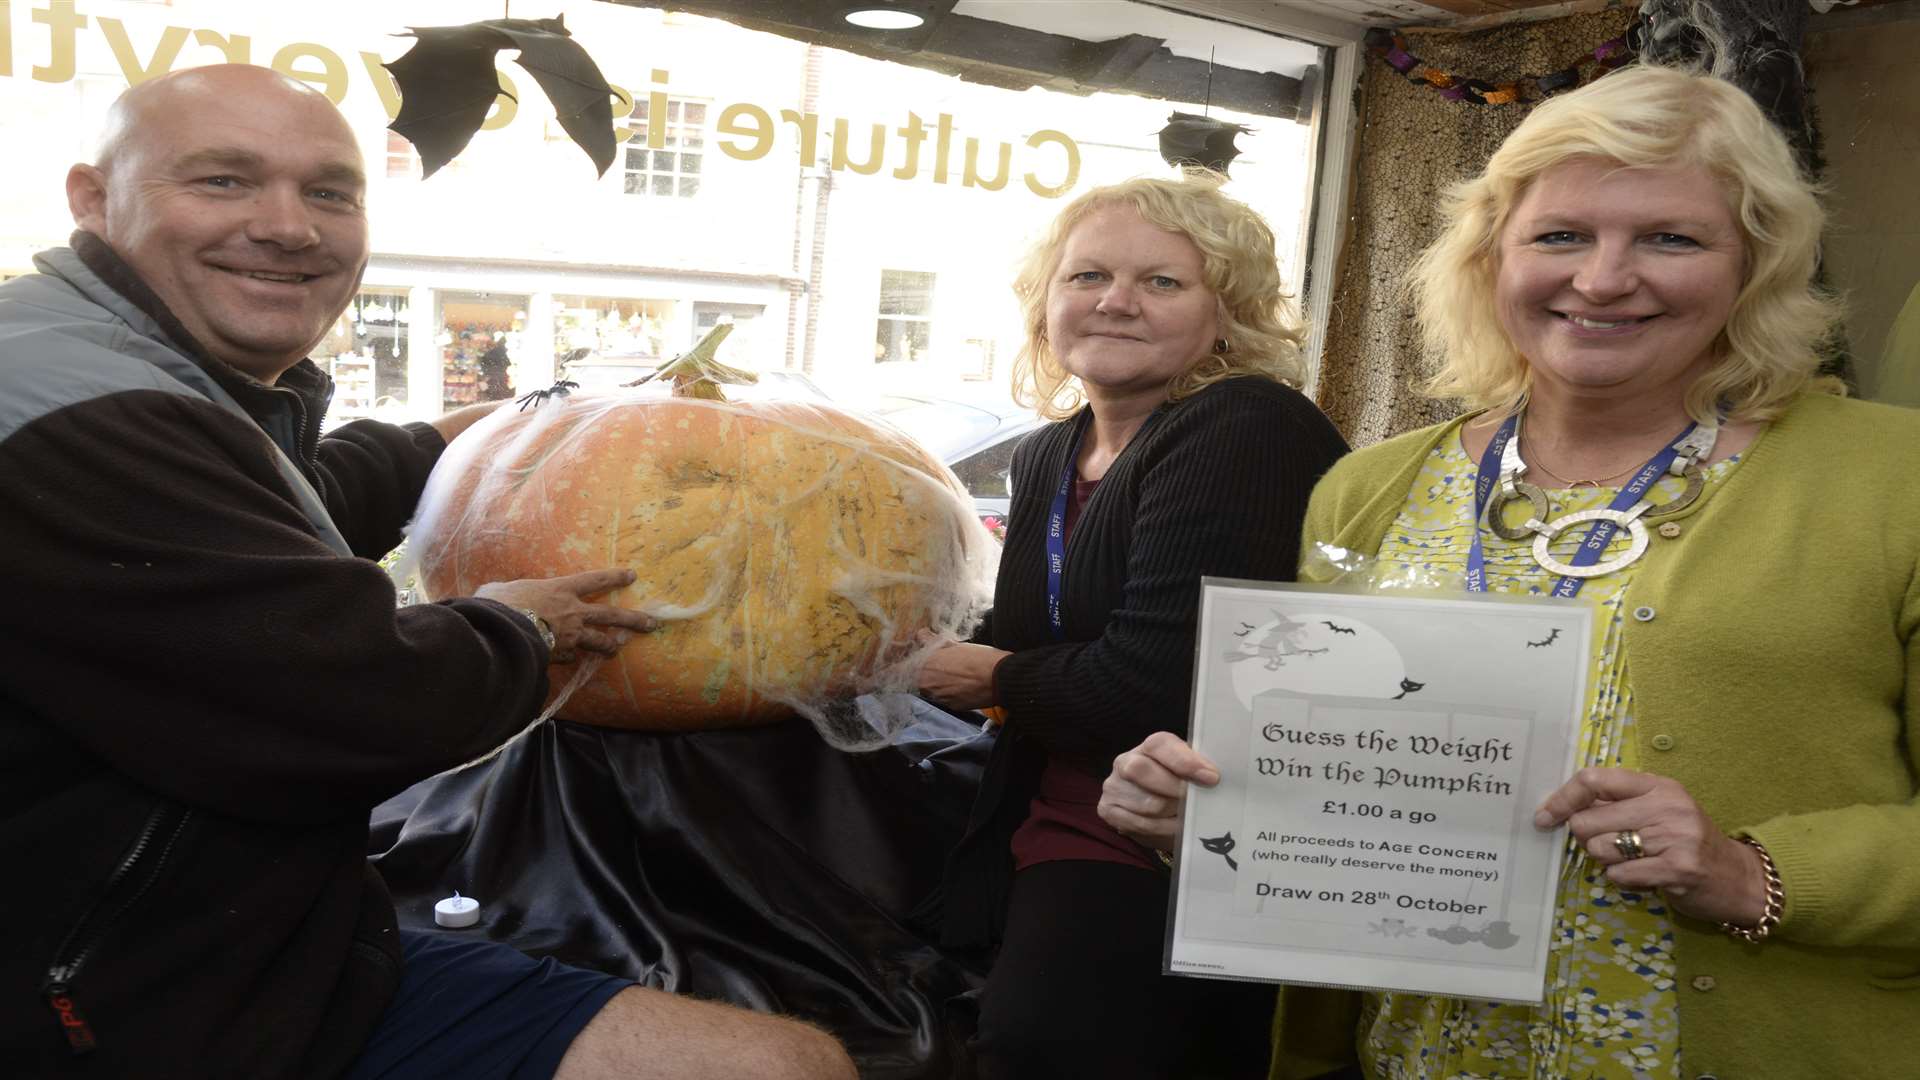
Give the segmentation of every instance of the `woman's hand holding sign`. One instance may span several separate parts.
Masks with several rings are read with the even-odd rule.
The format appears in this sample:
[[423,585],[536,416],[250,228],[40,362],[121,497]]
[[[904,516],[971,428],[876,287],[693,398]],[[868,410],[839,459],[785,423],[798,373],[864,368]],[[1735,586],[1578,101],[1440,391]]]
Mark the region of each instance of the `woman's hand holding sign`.
[[1103,787],[1097,810],[1102,820],[1124,835],[1157,850],[1172,851],[1177,844],[1180,817],[1188,780],[1209,787],[1219,783],[1219,768],[1180,738],[1164,730],[1148,737],[1142,744],[1117,756]]
[[1606,877],[1620,886],[1659,889],[1677,911],[1700,919],[1749,927],[1760,921],[1767,907],[1767,876],[1757,850],[1724,834],[1678,781],[1662,776],[1620,768],[1584,768],[1549,796],[1535,815],[1535,826],[1547,830],[1565,822],[1588,856],[1606,867]]

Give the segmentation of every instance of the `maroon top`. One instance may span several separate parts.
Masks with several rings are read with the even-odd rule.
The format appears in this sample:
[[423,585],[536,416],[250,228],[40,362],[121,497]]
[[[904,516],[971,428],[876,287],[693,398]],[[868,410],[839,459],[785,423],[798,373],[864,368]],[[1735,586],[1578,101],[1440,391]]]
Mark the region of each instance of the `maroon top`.
[[[1012,836],[1011,847],[1016,871],[1043,862],[1073,860],[1114,862],[1156,871],[1162,865],[1150,850],[1118,833],[1098,817],[1096,808],[1102,787],[1102,780],[1051,758],[1043,769],[1039,789],[1030,804],[1029,815]],[[1099,482],[1075,478],[1064,520],[1063,539],[1070,535]]]

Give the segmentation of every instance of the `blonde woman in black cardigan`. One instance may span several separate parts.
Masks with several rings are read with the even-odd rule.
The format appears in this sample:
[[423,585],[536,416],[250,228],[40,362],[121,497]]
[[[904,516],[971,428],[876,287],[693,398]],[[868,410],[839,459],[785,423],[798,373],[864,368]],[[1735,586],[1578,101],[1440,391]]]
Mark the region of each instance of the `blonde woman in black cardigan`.
[[1091,191],[1065,208],[1016,281],[1029,336],[1016,368],[1016,395],[1057,422],[1029,437],[1013,458],[1013,500],[992,618],[975,640],[937,651],[921,676],[924,694],[956,708],[1000,707],[1005,719],[968,831],[949,864],[945,934],[949,945],[998,946],[974,1044],[981,1076],[1263,1076],[1267,1057],[1259,1022],[1271,1009],[1270,990],[1160,975],[1167,881],[1160,857],[1097,819],[1100,780],[1113,758],[1154,731],[1185,728],[1200,577],[1214,575],[1274,580],[1291,578],[1305,502],[1314,482],[1347,448],[1337,431],[1298,390],[1302,331],[1282,292],[1271,232],[1252,209],[1223,195],[1213,179],[1139,180]]

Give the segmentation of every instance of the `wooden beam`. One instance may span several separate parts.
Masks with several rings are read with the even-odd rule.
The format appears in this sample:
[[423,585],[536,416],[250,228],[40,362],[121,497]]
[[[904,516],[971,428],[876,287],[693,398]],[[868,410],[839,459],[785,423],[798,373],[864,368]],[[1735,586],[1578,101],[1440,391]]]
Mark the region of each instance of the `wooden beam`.
[[1121,85],[1136,71],[1150,60],[1165,40],[1136,34],[1129,34],[1109,41],[1081,43],[1071,50],[1074,55],[1067,73],[1080,81],[1093,85]]
[[782,35],[878,59],[904,63],[957,76],[968,81],[1015,90],[1038,86],[1071,93],[1122,92],[1195,103],[1208,100],[1218,107],[1289,120],[1299,119],[1300,80],[1273,72],[1246,70],[1175,55],[1156,39],[1132,34],[1111,42],[1094,42],[951,13],[955,0],[913,0],[910,5],[933,16],[927,24],[910,30],[872,33],[858,30],[839,21],[848,0],[615,0],[636,5],[649,1],[670,9],[723,18],[745,28]]
[[1427,4],[1440,8],[1454,15],[1462,17],[1470,17],[1505,14],[1514,10],[1535,5],[1514,0],[1422,0]]

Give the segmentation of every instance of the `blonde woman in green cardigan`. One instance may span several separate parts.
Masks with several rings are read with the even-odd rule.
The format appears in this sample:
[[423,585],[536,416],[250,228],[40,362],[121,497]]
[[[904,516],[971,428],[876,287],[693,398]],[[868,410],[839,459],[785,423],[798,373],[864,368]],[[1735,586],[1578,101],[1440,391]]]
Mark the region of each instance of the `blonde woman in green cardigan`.
[[[1717,79],[1633,68],[1540,106],[1447,205],[1447,227],[1415,268],[1418,310],[1433,353],[1445,359],[1435,387],[1469,406],[1466,418],[1404,435],[1344,458],[1314,490],[1304,538],[1447,574],[1491,592],[1579,594],[1595,603],[1596,632],[1579,770],[1539,808],[1537,827],[1570,827],[1544,1005],[1539,1008],[1409,994],[1289,991],[1282,1001],[1273,1074],[1292,1077],[1353,1061],[1371,1078],[1920,1077],[1920,678],[1920,504],[1905,489],[1920,468],[1920,413],[1843,400],[1817,379],[1815,345],[1836,313],[1811,284],[1823,214],[1783,140],[1745,94]],[[1150,844],[1169,845],[1185,780],[1213,783],[1217,770],[1166,734],[1118,757],[1098,809],[1111,825]],[[1559,530],[1536,559],[1535,536],[1578,511],[1611,506],[1639,518],[1583,563],[1589,524]],[[1307,1022],[1351,1005],[1352,1027]],[[1476,498],[1476,479],[1506,476],[1516,495],[1492,484]],[[1336,1030],[1316,1048],[1300,1035]]]

